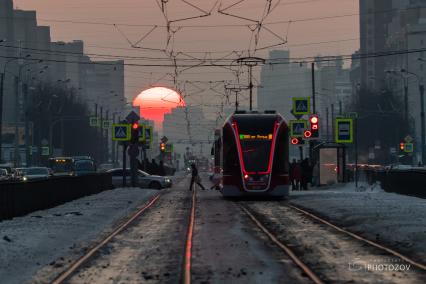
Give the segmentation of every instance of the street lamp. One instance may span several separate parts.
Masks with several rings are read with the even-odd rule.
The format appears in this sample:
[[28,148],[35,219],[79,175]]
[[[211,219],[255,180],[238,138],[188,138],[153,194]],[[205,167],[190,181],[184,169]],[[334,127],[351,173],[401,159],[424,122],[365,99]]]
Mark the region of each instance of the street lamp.
[[[415,76],[417,80],[420,97],[420,107],[421,127],[421,147],[422,163],[426,163],[426,155],[425,126],[425,122],[424,101],[424,91],[425,89],[421,79],[417,74],[409,71],[405,69],[401,69],[401,73],[404,73]],[[423,61],[420,57],[418,61]]]

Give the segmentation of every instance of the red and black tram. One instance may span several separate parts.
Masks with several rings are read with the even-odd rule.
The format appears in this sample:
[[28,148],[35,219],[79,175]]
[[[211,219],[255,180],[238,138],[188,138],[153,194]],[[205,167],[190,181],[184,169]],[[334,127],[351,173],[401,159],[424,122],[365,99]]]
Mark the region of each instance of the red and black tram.
[[284,119],[281,115],[271,111],[267,111],[263,113],[239,111],[230,116],[226,121],[222,129],[215,132],[215,166],[222,169],[221,193],[226,197],[243,196],[270,196],[283,197],[289,195],[289,129]]

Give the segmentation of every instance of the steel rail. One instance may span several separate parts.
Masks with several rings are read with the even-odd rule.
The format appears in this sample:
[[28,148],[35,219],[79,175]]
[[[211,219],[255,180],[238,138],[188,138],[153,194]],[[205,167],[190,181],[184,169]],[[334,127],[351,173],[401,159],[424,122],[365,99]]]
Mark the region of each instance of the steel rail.
[[195,185],[194,188],[192,195],[191,212],[190,212],[188,229],[187,234],[187,236],[185,248],[183,274],[183,281],[181,281],[185,284],[190,284],[191,282],[191,265],[193,240],[193,236],[195,221],[196,198],[196,194]]
[[311,218],[332,228],[351,237],[366,243],[379,249],[395,256],[403,260],[421,270],[426,271],[426,265],[423,264],[403,255],[400,253],[383,245],[367,239],[357,234],[351,232],[329,222],[301,208],[294,205],[287,205],[291,208]]
[[135,212],[132,216],[119,226],[105,238],[81,257],[77,260],[68,268],[57,277],[51,284],[58,284],[63,283],[84,264],[88,260],[100,249],[109,242],[117,235],[125,229],[135,220],[154,204],[160,198],[160,194],[158,194],[152,198],[140,209]]
[[244,206],[240,205],[240,207],[246,214],[256,225],[262,232],[266,234],[273,243],[283,250],[296,265],[316,284],[323,284],[324,282],[305,264],[296,255],[291,249],[282,242],[270,231],[266,227],[247,209]]

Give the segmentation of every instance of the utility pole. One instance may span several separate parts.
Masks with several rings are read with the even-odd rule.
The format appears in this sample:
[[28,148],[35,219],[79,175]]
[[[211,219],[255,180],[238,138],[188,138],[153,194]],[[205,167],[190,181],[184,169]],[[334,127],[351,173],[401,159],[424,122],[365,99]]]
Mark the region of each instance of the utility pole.
[[3,95],[4,89],[5,73],[1,73],[0,76],[0,164],[2,161],[2,133],[3,119],[2,121],[3,115]]
[[225,85],[225,89],[235,93],[235,111],[238,111],[238,105],[239,107],[238,98],[238,94],[243,90],[245,90],[249,88],[249,87],[238,85]]
[[420,84],[419,86],[421,106],[421,140],[422,160],[422,164],[424,165],[426,161],[426,147],[425,134],[426,136],[425,129],[425,121],[424,102],[424,94],[425,88],[423,84]]
[[312,85],[312,100],[313,112],[315,115],[316,111],[316,99],[315,94],[316,96],[315,78],[315,63],[313,62],[311,63],[311,67]]
[[262,58],[254,57],[243,57],[236,60],[239,63],[248,67],[249,71],[249,84],[248,88],[250,92],[250,101],[249,110],[252,111],[253,107],[253,101],[252,103],[253,97],[253,88],[254,86],[252,80],[252,68],[260,64],[265,64],[266,60]]

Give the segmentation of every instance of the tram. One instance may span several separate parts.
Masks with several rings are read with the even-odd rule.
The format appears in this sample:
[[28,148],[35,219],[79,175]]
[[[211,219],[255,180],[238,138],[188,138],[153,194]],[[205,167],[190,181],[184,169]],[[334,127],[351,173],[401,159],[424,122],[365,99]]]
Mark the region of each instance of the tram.
[[265,113],[237,111],[225,121],[222,129],[216,130],[215,135],[214,153],[215,161],[215,169],[220,168],[222,172],[222,180],[220,186],[221,193],[226,197],[249,196],[267,196],[284,197],[289,195],[289,129],[283,117],[274,111],[265,111]]

